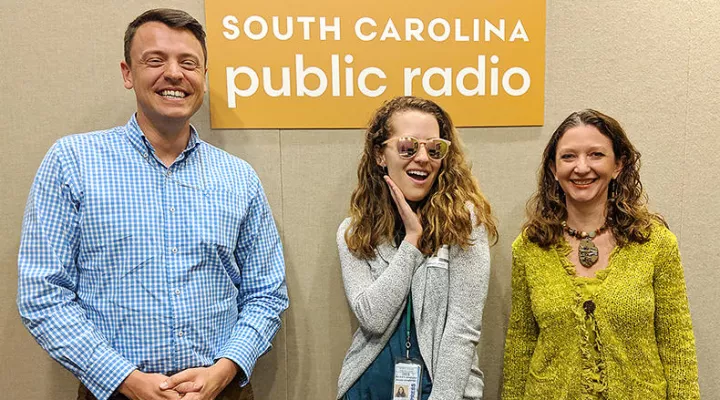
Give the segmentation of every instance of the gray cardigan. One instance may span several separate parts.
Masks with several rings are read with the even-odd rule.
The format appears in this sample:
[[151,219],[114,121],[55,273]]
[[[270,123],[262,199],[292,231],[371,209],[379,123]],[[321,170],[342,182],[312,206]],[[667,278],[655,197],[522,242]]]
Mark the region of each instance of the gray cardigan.
[[487,233],[483,225],[475,227],[472,233],[473,244],[467,251],[453,245],[449,251],[449,263],[444,265],[431,262],[414,246],[403,241],[398,249],[386,243],[377,247],[375,259],[361,260],[352,255],[346,245],[344,234],[350,223],[349,217],[340,226],[337,233],[337,241],[346,296],[360,326],[353,336],[353,340],[344,360],[338,382],[338,400],[342,397],[367,368],[382,350],[395,330],[406,303],[407,295],[412,287],[414,317],[420,351],[433,383],[431,400],[481,399],[484,385],[482,373],[478,367],[477,345],[480,339],[482,315],[489,283],[490,261]]

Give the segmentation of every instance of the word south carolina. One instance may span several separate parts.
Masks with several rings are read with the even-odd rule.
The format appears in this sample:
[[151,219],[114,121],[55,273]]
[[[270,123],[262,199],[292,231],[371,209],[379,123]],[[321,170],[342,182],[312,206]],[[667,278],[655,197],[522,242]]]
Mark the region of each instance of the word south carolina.
[[[502,19],[492,20],[475,18],[471,19],[456,19],[435,18],[428,21],[418,18],[405,18],[397,21],[390,18],[381,21],[370,17],[360,17],[352,23],[354,35],[361,41],[386,40],[405,41],[428,41],[443,42],[449,40],[459,42],[488,42],[494,40],[511,42],[520,41],[529,42],[530,40],[521,20],[509,21]],[[266,17],[254,15],[241,19],[233,15],[227,15],[222,19],[223,35],[227,40],[234,40],[244,37],[251,40],[262,40],[270,37],[283,41],[292,39],[296,34],[304,40],[342,40],[341,17],[289,16],[284,17],[276,16]]]

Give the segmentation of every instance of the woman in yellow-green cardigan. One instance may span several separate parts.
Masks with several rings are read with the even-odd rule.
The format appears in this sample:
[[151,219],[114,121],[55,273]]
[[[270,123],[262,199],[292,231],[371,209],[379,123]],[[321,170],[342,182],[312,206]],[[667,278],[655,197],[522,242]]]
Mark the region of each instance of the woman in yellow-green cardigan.
[[639,155],[616,120],[595,110],[584,110],[572,114],[556,129],[544,151],[537,192],[528,203],[528,218],[521,234],[513,244],[512,307],[505,348],[503,400],[605,399],[610,400],[678,400],[699,399],[696,352],[683,272],[676,239],[660,216],[649,212],[639,176]]

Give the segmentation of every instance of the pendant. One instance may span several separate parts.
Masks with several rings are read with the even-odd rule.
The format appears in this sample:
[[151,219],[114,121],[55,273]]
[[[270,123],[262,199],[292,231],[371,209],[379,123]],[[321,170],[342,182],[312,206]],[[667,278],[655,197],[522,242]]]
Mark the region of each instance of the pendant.
[[598,260],[598,249],[591,239],[588,237],[581,240],[579,244],[578,250],[579,260],[582,265],[587,268],[591,268]]

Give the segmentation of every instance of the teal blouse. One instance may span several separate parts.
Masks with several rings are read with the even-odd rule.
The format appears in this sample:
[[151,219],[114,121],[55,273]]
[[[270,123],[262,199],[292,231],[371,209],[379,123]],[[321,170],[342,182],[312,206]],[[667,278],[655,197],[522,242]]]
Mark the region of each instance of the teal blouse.
[[[405,357],[406,326],[405,322],[408,311],[406,307],[393,334],[384,348],[372,363],[345,394],[344,400],[393,400],[393,385],[394,363],[397,358]],[[410,329],[410,358],[422,360],[418,343],[412,309],[410,315],[411,324]],[[423,369],[421,383],[421,400],[427,400],[431,394],[432,383],[423,360]]]

